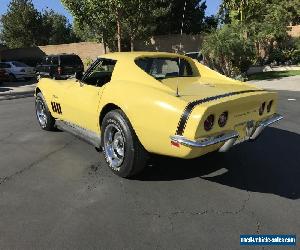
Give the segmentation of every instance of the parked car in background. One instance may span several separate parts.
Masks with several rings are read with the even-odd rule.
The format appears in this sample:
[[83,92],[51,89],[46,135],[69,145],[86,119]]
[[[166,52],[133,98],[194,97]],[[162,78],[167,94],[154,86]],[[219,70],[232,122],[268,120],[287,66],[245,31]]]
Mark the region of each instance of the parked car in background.
[[61,54],[57,55],[51,55],[47,56],[43,59],[42,63],[37,65],[36,70],[36,74],[38,79],[44,77],[49,77],[55,79],[66,79],[70,77],[75,75],[75,73],[83,72],[84,70],[84,66],[82,61],[78,55],[74,54]]
[[4,69],[0,69],[0,83],[9,81],[10,80],[9,77],[9,73]]
[[24,80],[29,80],[35,77],[35,71],[34,67],[31,67],[21,62],[13,61],[9,61],[11,62],[0,62],[0,69],[5,69],[9,74],[10,81],[14,81],[21,80],[26,79]]
[[196,52],[189,52],[185,53],[185,55],[191,58],[196,60],[201,63],[203,62],[204,58],[204,57],[200,51]]

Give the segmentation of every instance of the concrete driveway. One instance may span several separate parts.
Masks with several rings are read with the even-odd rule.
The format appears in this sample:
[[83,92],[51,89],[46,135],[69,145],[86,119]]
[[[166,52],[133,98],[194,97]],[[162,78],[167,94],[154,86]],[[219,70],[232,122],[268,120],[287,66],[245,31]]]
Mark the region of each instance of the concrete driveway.
[[[192,161],[155,157],[150,166],[137,178],[133,180],[122,179],[112,174],[104,162],[103,156],[95,151],[92,147],[64,132],[44,132],[38,127],[34,113],[34,98],[0,101],[0,249],[7,249],[245,249],[239,246],[239,234],[297,234],[299,249],[300,223],[300,156],[299,152],[300,138],[300,92],[292,91],[280,91],[279,112],[285,116],[284,120],[274,127],[266,129],[262,137],[253,143],[245,143],[225,154],[212,154]],[[297,101],[287,101],[293,98]],[[261,249],[275,249],[265,247]]]
[[300,76],[293,76],[291,77],[286,77],[278,79],[273,79],[258,81],[249,81],[249,83],[252,83],[262,88],[276,90],[298,91],[300,91]]

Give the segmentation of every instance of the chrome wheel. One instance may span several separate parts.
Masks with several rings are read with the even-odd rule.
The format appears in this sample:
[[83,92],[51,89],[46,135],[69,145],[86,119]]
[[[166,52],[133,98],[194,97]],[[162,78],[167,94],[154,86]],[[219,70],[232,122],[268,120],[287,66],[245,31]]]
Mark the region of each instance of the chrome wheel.
[[46,108],[44,104],[41,100],[37,100],[36,105],[36,114],[39,122],[42,127],[46,127],[47,123],[47,121]]
[[104,143],[103,141],[105,153],[108,163],[113,169],[118,170],[122,164],[124,160],[125,150],[125,140],[123,135],[121,131],[117,126],[113,124],[109,124],[105,129],[104,134]]

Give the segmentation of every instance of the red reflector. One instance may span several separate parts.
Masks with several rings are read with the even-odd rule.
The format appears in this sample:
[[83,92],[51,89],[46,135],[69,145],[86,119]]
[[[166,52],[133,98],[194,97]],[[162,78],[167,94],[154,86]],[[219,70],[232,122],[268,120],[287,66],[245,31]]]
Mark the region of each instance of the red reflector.
[[175,147],[180,147],[180,143],[172,141],[171,140],[171,145]]

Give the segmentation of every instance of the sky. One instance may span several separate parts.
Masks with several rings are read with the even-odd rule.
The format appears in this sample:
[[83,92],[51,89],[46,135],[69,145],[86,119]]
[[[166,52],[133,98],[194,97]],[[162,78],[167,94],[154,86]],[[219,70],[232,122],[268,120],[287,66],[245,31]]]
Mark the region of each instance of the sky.
[[[33,2],[35,6],[38,10],[42,10],[47,8],[47,7],[54,10],[59,13],[65,15],[72,23],[72,17],[68,11],[62,5],[60,0],[33,0]],[[206,14],[207,15],[209,16],[217,13],[221,0],[206,0],[207,7]],[[1,15],[6,12],[8,4],[9,4],[10,0],[0,0],[0,15]]]

